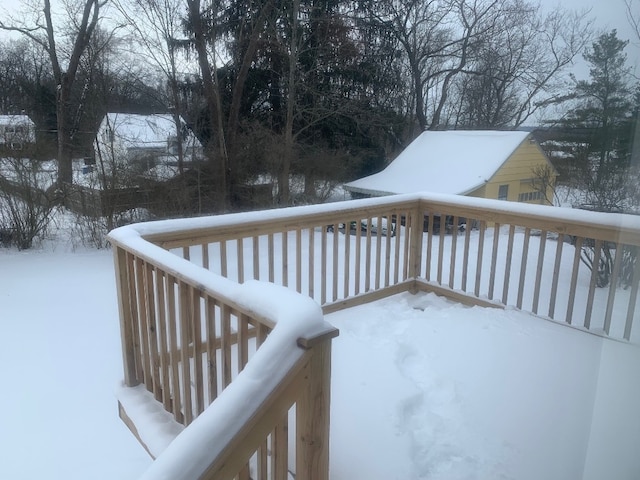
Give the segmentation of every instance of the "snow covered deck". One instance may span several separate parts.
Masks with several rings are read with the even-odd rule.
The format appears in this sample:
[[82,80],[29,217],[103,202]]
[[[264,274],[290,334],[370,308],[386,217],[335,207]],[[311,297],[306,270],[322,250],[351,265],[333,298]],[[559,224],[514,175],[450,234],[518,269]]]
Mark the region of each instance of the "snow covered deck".
[[[574,329],[594,342],[637,341],[640,332],[634,328],[640,274],[636,258],[640,240],[640,226],[634,216],[568,211],[553,208],[456,197],[423,194],[312,207],[145,224],[119,229],[111,234],[115,255],[126,386],[143,385],[185,429],[159,456],[144,478],[217,478],[286,478],[292,470],[298,479],[329,479],[329,438],[330,344],[336,330],[318,320],[311,297],[329,314],[401,293],[434,292],[462,304],[490,307],[494,317],[504,316],[504,307],[531,312]],[[575,372],[579,383],[575,427],[559,432],[565,436],[572,468],[561,473],[591,472],[592,435],[585,439],[585,428],[603,419],[611,426],[610,412],[599,412],[600,390],[594,386],[610,380],[610,366],[596,375],[586,359],[583,374]],[[411,476],[434,475],[431,464],[415,453]],[[121,416],[148,447],[137,427],[141,424],[121,403]],[[414,408],[418,419],[424,412],[419,399],[403,410],[407,417]],[[543,349],[532,355],[546,365],[553,356]],[[496,468],[499,473],[521,476],[509,466]],[[634,415],[634,408],[623,404],[617,414]],[[553,410],[546,418],[575,418]],[[419,441],[409,449],[430,453]],[[558,363],[564,355],[576,356],[566,351],[550,363]],[[418,427],[434,429],[438,420]],[[438,228],[449,223],[465,229]],[[545,378],[552,379],[553,370],[545,369]],[[295,405],[295,417],[284,413]],[[589,269],[582,264],[591,262],[599,268]],[[551,381],[549,390],[563,390]]]
[[536,480],[543,479],[639,479],[640,410],[640,347],[566,328],[514,309],[501,310],[464,306],[430,294],[403,294],[329,315],[326,319],[341,330],[333,345],[330,478],[336,480],[359,478],[383,480],[392,478],[441,480],[488,479]]
[[[431,296],[403,294],[326,316],[342,333],[333,342],[330,479],[334,480],[419,478],[420,471],[435,479],[541,478],[638,479],[640,470],[640,414],[639,347],[593,335],[528,316],[513,309],[503,310],[472,308]],[[56,250],[26,253],[0,249],[0,337],[4,340],[0,355],[3,378],[13,389],[0,397],[0,449],[0,478],[15,479],[51,478],[71,480],[132,480],[138,478],[153,461],[118,418],[112,389],[122,376],[111,252],[99,251],[68,253],[60,245]],[[579,470],[583,464],[590,475],[564,475]],[[580,435],[593,418],[589,434]]]

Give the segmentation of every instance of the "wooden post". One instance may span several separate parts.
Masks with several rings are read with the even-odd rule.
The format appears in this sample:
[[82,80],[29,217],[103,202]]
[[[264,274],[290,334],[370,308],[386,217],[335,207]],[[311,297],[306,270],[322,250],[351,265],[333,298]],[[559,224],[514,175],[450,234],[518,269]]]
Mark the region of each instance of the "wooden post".
[[134,320],[132,317],[131,302],[136,300],[132,294],[133,286],[130,281],[128,270],[127,257],[127,251],[114,244],[114,257],[118,303],[124,372],[124,381],[127,386],[132,387],[140,384],[141,380],[136,373],[135,341],[132,326]]
[[[408,278],[413,279],[418,277],[420,273],[420,269],[422,250],[423,216],[422,211],[420,208],[409,211],[410,221],[406,222],[410,229],[409,266]],[[416,291],[412,291],[412,293],[416,293]]]
[[329,474],[329,438],[330,424],[329,420],[330,412],[331,339],[329,338],[312,347],[313,352],[304,372],[306,387],[297,403],[296,412],[297,438],[296,453],[296,480],[328,480]]

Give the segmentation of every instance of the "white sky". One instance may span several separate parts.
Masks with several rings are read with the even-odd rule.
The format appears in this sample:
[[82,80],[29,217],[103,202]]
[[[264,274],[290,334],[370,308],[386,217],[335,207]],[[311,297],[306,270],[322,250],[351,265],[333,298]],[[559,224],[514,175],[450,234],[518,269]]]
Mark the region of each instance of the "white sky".
[[[633,66],[635,75],[640,78],[640,41],[633,31],[627,19],[626,13],[625,0],[540,0],[541,4],[551,9],[558,5],[571,9],[579,10],[587,8],[591,8],[591,14],[595,21],[594,25],[597,31],[608,31],[614,28],[618,31],[618,38],[631,41],[626,50],[629,64]],[[0,9],[0,16],[5,11],[9,13],[18,13],[25,4],[32,2],[41,2],[41,0],[3,0]],[[580,57],[574,72],[579,79],[586,79],[588,75],[588,69]],[[61,5],[62,0],[52,0],[52,5]],[[633,0],[635,4],[640,10],[640,0]],[[6,32],[0,32],[0,38],[7,36]]]

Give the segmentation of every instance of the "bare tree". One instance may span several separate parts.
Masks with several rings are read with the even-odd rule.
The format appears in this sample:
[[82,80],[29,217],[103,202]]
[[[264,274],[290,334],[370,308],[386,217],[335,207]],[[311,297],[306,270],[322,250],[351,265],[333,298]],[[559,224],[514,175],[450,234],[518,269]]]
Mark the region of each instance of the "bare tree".
[[554,200],[558,200],[556,189],[556,180],[557,174],[555,170],[548,165],[538,165],[533,167],[532,172],[531,186],[534,191],[539,193],[541,197],[547,205],[554,205]]
[[176,128],[176,140],[179,172],[183,172],[184,164],[183,125],[181,119],[183,112],[180,90],[180,83],[187,70],[187,63],[180,45],[184,43],[183,25],[184,3],[180,0],[112,0],[116,7],[134,33],[136,43],[142,46],[145,53],[144,57],[150,60],[151,67],[160,71],[166,82],[167,88],[167,103],[170,107]]
[[463,80],[459,86],[461,111],[456,123],[461,126],[477,128],[494,128],[517,127],[521,125],[540,109],[563,98],[566,93],[566,86],[560,75],[583,49],[590,38],[591,21],[587,19],[588,11],[568,12],[558,8],[543,16],[539,5],[529,4],[520,0],[504,4],[499,23],[491,32],[478,42],[475,58],[465,70]]
[[626,13],[628,21],[631,26],[632,27],[637,38],[640,40],[640,1],[636,0],[625,0]]
[[34,158],[35,145],[32,131],[18,124],[13,126],[13,132],[9,134],[5,133],[0,143],[0,244],[16,246],[20,250],[31,248],[36,240],[42,238],[51,223],[55,207],[55,198],[47,191],[53,180],[53,173]]
[[56,84],[56,105],[58,150],[57,154],[58,166],[58,184],[72,184],[72,153],[71,124],[73,116],[70,105],[71,94],[82,56],[88,46],[100,19],[100,11],[109,0],[84,0],[76,2],[69,1],[63,4],[70,23],[66,28],[65,35],[72,40],[68,51],[60,45],[60,33],[54,24],[50,0],[42,0],[30,4],[32,18],[25,20],[19,20],[10,16],[8,20],[0,20],[0,29],[17,32],[33,40],[47,52]]

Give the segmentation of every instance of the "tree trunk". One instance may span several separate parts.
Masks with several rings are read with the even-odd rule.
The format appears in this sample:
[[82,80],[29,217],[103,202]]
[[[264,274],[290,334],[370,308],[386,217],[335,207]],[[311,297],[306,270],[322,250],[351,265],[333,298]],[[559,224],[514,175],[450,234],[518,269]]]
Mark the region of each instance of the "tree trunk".
[[210,120],[216,131],[219,157],[217,161],[213,155],[209,158],[214,166],[214,170],[216,190],[216,203],[221,211],[226,211],[230,203],[230,192],[228,178],[228,157],[225,134],[220,102],[216,84],[213,79],[213,71],[209,61],[205,35],[200,12],[200,0],[187,0],[194,37],[194,43],[198,57],[198,61],[202,76],[203,86],[203,91],[207,104]]
[[56,121],[57,125],[57,139],[58,181],[58,186],[65,190],[67,185],[71,185],[73,180],[72,167],[72,150],[70,134],[70,128],[68,116],[68,107],[71,83],[66,74],[64,74],[58,87],[57,94],[57,102],[56,109],[57,117]]
[[295,73],[298,54],[297,35],[299,0],[294,0],[292,10],[292,28],[289,63],[288,90],[286,122],[284,132],[284,152],[278,180],[279,187],[278,196],[278,203],[282,205],[288,205],[290,202],[290,187],[289,183],[290,167],[293,155],[294,140],[293,137],[293,122],[296,92],[295,83]]

